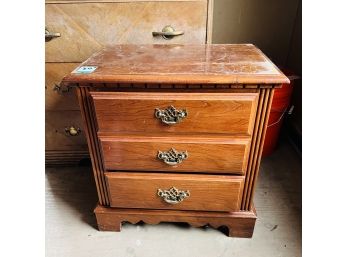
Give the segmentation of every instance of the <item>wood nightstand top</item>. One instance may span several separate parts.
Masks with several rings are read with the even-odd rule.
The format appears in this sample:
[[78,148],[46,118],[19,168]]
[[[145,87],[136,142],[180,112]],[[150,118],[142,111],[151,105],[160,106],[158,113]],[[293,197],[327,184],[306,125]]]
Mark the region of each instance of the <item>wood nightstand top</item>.
[[[288,79],[258,48],[251,44],[213,44],[211,45],[116,45],[111,47],[107,47],[91,56],[70,74],[63,79],[63,83],[146,83],[179,84],[262,84],[266,85],[269,84],[275,85],[283,83],[289,83]],[[93,71],[83,70],[85,66],[97,68]]]

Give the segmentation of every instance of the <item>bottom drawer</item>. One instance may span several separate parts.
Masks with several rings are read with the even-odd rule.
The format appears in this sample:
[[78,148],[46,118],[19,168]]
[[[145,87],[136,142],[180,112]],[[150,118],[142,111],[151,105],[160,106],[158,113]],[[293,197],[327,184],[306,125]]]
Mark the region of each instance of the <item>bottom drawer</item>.
[[239,210],[244,181],[244,176],[206,175],[174,174],[113,172],[106,172],[105,175],[107,179],[111,207],[161,209],[191,210],[212,211],[234,211]]

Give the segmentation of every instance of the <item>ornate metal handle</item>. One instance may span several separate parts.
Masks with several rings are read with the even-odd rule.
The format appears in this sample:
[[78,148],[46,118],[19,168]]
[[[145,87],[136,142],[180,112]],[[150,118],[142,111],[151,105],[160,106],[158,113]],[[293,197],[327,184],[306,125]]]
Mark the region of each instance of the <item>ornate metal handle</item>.
[[184,31],[175,31],[175,30],[172,26],[168,25],[164,27],[161,32],[152,32],[152,35],[155,36],[161,36],[165,39],[171,39],[175,36],[183,35],[184,33]]
[[189,190],[185,191],[178,190],[177,188],[173,187],[168,190],[166,190],[158,189],[157,194],[160,197],[166,202],[170,204],[177,204],[183,201],[184,199],[189,197],[190,195],[190,194]]
[[181,152],[176,151],[174,148],[172,148],[167,152],[158,151],[158,153],[157,157],[165,163],[172,166],[179,164],[184,160],[188,158],[188,153],[187,151]]
[[173,125],[180,122],[186,117],[188,116],[188,112],[185,109],[181,110],[177,110],[174,106],[170,106],[163,110],[156,108],[155,111],[155,117],[159,119],[161,119],[162,122],[168,125]]
[[49,41],[53,39],[54,38],[60,37],[61,35],[60,33],[56,32],[51,32],[47,29],[45,29],[45,41]]
[[72,136],[76,136],[80,134],[81,133],[81,129],[80,128],[76,128],[73,126],[71,126],[68,128],[69,127],[65,128],[65,132],[69,135]]

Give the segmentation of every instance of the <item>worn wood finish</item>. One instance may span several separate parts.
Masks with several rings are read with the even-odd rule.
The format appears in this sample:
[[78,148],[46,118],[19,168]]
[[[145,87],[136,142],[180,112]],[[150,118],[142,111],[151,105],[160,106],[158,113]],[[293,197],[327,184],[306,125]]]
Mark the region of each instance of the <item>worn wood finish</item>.
[[104,207],[99,204],[94,210],[97,219],[99,230],[104,231],[121,231],[122,222],[126,221],[135,224],[142,221],[148,224],[157,224],[161,222],[185,222],[195,227],[201,227],[207,225],[214,228],[227,227],[228,229],[228,236],[235,237],[243,237],[248,238],[252,237],[253,232],[256,219],[257,218],[255,210],[240,212],[241,211],[233,212],[214,212],[192,211],[159,210],[111,208]]
[[74,88],[69,88],[65,86],[60,84],[62,78],[72,70],[79,65],[76,63],[46,63],[45,66],[45,109],[48,110],[65,110],[63,111],[70,110],[79,110],[79,108],[74,90]]
[[[46,110],[55,111],[61,110],[65,111],[72,110],[78,110],[78,105],[73,90],[66,92],[66,87],[60,84],[62,77],[69,73],[81,62],[87,58],[90,54],[106,45],[110,45],[118,43],[157,43],[161,44],[182,43],[202,43],[209,42],[211,33],[212,15],[212,1],[204,0],[153,0],[149,1],[137,0],[46,0],[46,28],[51,32],[59,32],[61,36],[50,40],[46,40],[46,81],[45,100]],[[46,165],[62,164],[77,163],[82,155],[77,150],[75,156],[69,147],[63,151],[58,145],[56,150],[46,150]],[[161,37],[152,38],[152,30],[160,30],[167,24],[173,25],[177,30],[181,29],[185,30],[185,34],[174,38],[170,40],[166,40]],[[53,138],[48,141],[60,142]],[[57,91],[57,86],[62,89]],[[63,115],[60,119],[65,119]],[[87,146],[84,151],[87,152]]]
[[[89,145],[100,204],[95,211],[100,230],[109,230],[120,231],[121,221],[137,222],[142,220],[153,225],[163,221],[186,222],[195,226],[209,224],[215,227],[228,226],[230,236],[252,237],[256,216],[252,203],[253,193],[258,174],[266,126],[275,87],[288,80],[267,58],[251,45],[205,46],[207,58],[200,62],[196,51],[203,46],[183,46],[185,54],[176,59],[171,54],[177,48],[158,46],[142,46],[117,46],[96,54],[90,60],[96,59],[102,66],[96,70],[96,74],[82,75],[73,74],[66,77],[64,81],[71,86],[76,87]],[[153,120],[154,110],[159,102],[162,108],[170,103],[182,109],[185,105],[190,107],[189,116],[173,129],[154,125]],[[174,206],[168,206],[155,195],[158,188],[168,189],[173,186],[192,192],[189,198]],[[158,151],[168,151],[172,146],[178,151],[188,151],[188,158],[173,166],[167,166],[157,158]],[[156,67],[154,61],[159,58],[152,48],[158,48],[169,56],[172,63],[165,67]],[[231,72],[229,65],[245,63],[246,67],[262,63],[263,72],[252,72],[241,69]],[[199,117],[204,124],[189,124],[190,113],[195,117]],[[210,117],[215,117],[216,123],[210,121],[204,112],[209,109]],[[243,120],[236,128],[231,121],[239,119]],[[128,52],[128,63],[123,62],[122,56]],[[271,77],[268,73],[271,67],[276,71]],[[246,106],[241,99],[242,95],[247,96]],[[228,125],[222,126],[220,122],[225,119]],[[221,63],[220,69],[210,68]],[[217,49],[224,50],[219,57]],[[199,64],[204,64],[204,69],[199,69]],[[179,70],[186,65],[187,70]],[[185,128],[183,133],[178,128]],[[174,83],[181,80],[185,83]]]
[[[83,129],[83,126],[78,104],[76,99],[75,88],[69,88],[60,83],[63,77],[78,65],[77,63],[45,63],[45,107],[46,111],[45,124],[45,162],[47,166],[58,166],[77,165],[80,161],[89,157],[87,143]],[[73,126],[82,130],[80,134],[76,136],[71,136],[64,130],[68,127]]]
[[192,84],[207,84],[211,83],[216,84],[261,84],[270,87],[280,83],[289,83],[288,78],[282,74],[282,72],[257,48],[253,45],[249,44],[222,45],[174,45],[118,45],[105,48],[92,56],[86,61],[79,66],[98,66],[94,72],[87,74],[79,74],[74,71],[64,79],[65,82],[96,83],[104,83],[111,82],[123,83]]
[[[54,32],[60,32],[61,36],[46,43],[46,62],[79,62],[83,61],[95,52],[106,46],[117,44],[183,44],[191,43],[204,44],[206,41],[207,17],[207,1],[176,2],[157,1],[110,3],[49,4],[46,4],[46,26],[49,31]],[[167,25],[172,25],[177,31],[181,30],[185,32],[183,35],[177,36],[167,40],[160,36],[153,37],[152,31],[161,31]]]
[[[243,189],[244,176],[198,175],[167,174],[165,173],[158,174],[152,173],[142,173],[108,172],[104,174],[107,178],[110,200],[110,207],[134,208],[157,209],[188,210],[213,211],[237,211],[240,207],[241,194]],[[170,204],[166,202],[160,197],[157,194],[158,189],[164,190],[168,190],[173,187],[183,191],[189,191],[190,195],[181,202],[176,204]]]
[[[247,164],[250,140],[246,137],[234,138],[217,136],[213,137],[205,136],[163,136],[122,134],[115,136],[107,136],[103,134],[99,137],[103,154],[104,165],[106,169],[123,170],[151,171],[190,172],[219,173],[244,174]],[[180,163],[174,166],[169,165],[158,159],[158,151],[167,152],[172,148],[179,152],[183,152],[187,151],[188,157]]]
[[[51,151],[55,150],[60,151],[67,150],[71,151],[78,150],[86,151],[87,149],[86,141],[85,136],[85,131],[83,128],[83,123],[81,119],[80,111],[46,111],[45,136],[45,147],[47,151]],[[70,128],[72,126],[75,128],[80,130],[80,133],[77,135],[71,135],[65,130]]]
[[[188,133],[219,133],[242,134],[250,135],[252,131],[258,97],[258,93],[242,93],[238,94],[218,93],[166,93],[164,96],[161,92],[153,93],[97,92],[91,92],[94,103],[98,124],[99,132],[130,132],[175,133],[183,134]],[[167,125],[155,116],[155,109],[164,110],[170,106],[174,106],[177,110],[185,110],[189,114],[181,122],[174,125]],[[213,122],[214,126],[210,126]]]

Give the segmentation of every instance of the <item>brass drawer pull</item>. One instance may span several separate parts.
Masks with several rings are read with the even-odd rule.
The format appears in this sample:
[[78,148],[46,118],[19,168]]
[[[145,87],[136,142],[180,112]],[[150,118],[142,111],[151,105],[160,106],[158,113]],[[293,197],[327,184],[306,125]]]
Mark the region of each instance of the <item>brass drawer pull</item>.
[[159,119],[161,119],[162,122],[168,125],[173,125],[180,122],[186,117],[188,116],[188,112],[184,109],[182,110],[178,110],[173,106],[169,106],[169,107],[163,110],[156,108],[155,111],[155,117]]
[[164,27],[161,32],[152,32],[152,35],[155,36],[162,36],[163,38],[168,40],[171,39],[175,36],[183,35],[184,33],[184,31],[175,31],[175,30],[172,26],[168,25]]
[[45,29],[45,40],[46,42],[52,40],[54,38],[60,37],[61,35],[60,33],[56,32],[51,32],[47,29]]
[[80,128],[76,128],[73,126],[71,126],[68,128],[69,127],[65,128],[65,131],[68,135],[73,136],[77,136],[81,133],[81,129]]
[[173,187],[168,190],[166,190],[158,189],[157,194],[160,197],[166,202],[170,204],[177,204],[183,201],[184,199],[189,197],[190,195],[190,194],[189,190],[185,191],[178,190],[177,188]]
[[173,148],[172,148],[167,152],[158,151],[158,153],[157,157],[165,163],[172,166],[179,164],[184,160],[188,158],[188,153],[187,151],[179,152],[177,151]]

